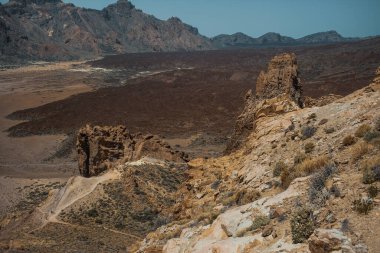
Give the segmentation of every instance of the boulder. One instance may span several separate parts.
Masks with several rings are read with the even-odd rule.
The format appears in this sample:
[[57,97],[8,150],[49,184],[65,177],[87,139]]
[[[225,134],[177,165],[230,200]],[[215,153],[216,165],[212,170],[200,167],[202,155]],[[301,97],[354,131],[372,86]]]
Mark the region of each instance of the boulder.
[[248,91],[245,97],[245,106],[236,123],[234,132],[226,148],[226,153],[229,153],[239,148],[246,138],[256,127],[256,119],[263,117],[269,117],[299,109],[304,106],[304,102],[302,86],[299,76],[297,62],[295,54],[290,54],[286,53],[274,57],[270,62],[266,72],[262,71],[259,76],[256,83],[256,95],[253,95],[252,89]]
[[187,162],[187,157],[183,152],[175,151],[166,143],[161,140],[158,136],[137,134],[132,134],[123,126],[109,127],[91,126],[87,125],[79,130],[77,137],[77,141],[78,163],[80,174],[85,177],[95,176],[108,169],[113,166],[117,162],[123,163],[138,160],[146,156],[157,159],[178,162]]
[[346,236],[344,235],[342,231],[335,229],[317,229],[311,236],[308,241],[309,245],[309,249],[311,253],[317,253],[342,252],[352,253],[361,252],[368,252],[366,246],[360,244],[360,247],[356,247],[351,244],[351,240]]

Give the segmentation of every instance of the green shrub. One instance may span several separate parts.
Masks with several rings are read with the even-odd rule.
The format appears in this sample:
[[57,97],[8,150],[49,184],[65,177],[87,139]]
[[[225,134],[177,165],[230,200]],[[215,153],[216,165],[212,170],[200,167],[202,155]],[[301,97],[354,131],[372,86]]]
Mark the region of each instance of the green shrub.
[[365,136],[365,134],[369,132],[370,130],[371,132],[371,126],[368,125],[368,124],[364,124],[362,125],[356,130],[355,135],[356,137],[361,138]]
[[314,150],[315,146],[314,143],[310,142],[308,142],[307,144],[306,142],[304,149],[305,147],[305,153],[310,153]]
[[351,136],[353,135],[350,135],[346,136],[343,140],[343,142],[342,142],[344,146],[348,146],[353,145],[356,141],[355,137]]
[[287,168],[286,164],[282,161],[280,161],[276,163],[273,169],[273,176],[275,177],[280,176],[283,171]]
[[316,222],[315,221],[312,210],[308,208],[302,208],[300,209],[295,211],[292,216],[290,221],[291,225],[291,230],[293,243],[302,243],[306,241],[314,231]]

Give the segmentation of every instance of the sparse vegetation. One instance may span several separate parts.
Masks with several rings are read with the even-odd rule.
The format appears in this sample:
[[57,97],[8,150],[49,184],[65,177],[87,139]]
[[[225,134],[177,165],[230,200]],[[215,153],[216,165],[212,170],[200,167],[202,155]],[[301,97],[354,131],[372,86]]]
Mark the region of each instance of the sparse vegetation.
[[253,220],[253,223],[251,227],[251,230],[255,230],[259,228],[263,227],[270,223],[270,219],[266,216],[262,215],[258,216]]
[[324,205],[326,200],[329,198],[329,193],[326,188],[326,183],[327,179],[331,177],[334,172],[335,174],[336,168],[335,164],[329,163],[331,164],[328,164],[321,170],[316,173],[311,177],[309,191],[308,189],[309,200],[313,205],[320,206]]
[[325,128],[324,131],[326,134],[330,134],[334,132],[335,132],[335,128],[333,127],[327,127],[329,128]]
[[280,176],[283,171],[287,169],[287,168],[286,164],[282,161],[280,161],[276,163],[273,170],[273,176],[276,177]]
[[379,191],[377,187],[373,185],[370,185],[367,189],[368,196],[371,198],[373,198],[377,197]]
[[372,140],[380,138],[380,132],[378,131],[371,131],[367,132],[364,136],[364,140],[368,142],[371,142]]
[[355,135],[356,137],[361,138],[365,136],[365,134],[371,131],[371,126],[368,125],[368,124],[364,124],[362,125],[356,130]]
[[357,143],[357,144],[353,146],[351,150],[352,158],[355,161],[361,159],[364,155],[368,153],[370,150],[369,144],[361,142],[362,143]]
[[306,154],[300,152],[300,153],[297,154],[294,158],[294,164],[296,165],[301,163],[307,158]]
[[356,143],[356,138],[354,136],[350,135],[346,136],[343,140],[342,143],[344,146],[348,146],[352,145]]
[[376,157],[378,158],[373,158],[368,160],[364,162],[362,166],[363,178],[362,180],[364,184],[370,184],[380,180],[380,157]]
[[313,211],[311,209],[307,208],[300,208],[294,212],[290,220],[291,226],[292,237],[293,243],[301,243],[307,240],[313,232],[315,228],[316,224],[315,219],[313,215]]
[[242,189],[235,194],[234,200],[237,205],[244,205],[252,202],[260,198],[260,192],[256,191],[258,190],[250,189]]
[[362,214],[368,214],[373,208],[373,200],[370,198],[358,198],[353,201],[353,209],[359,213]]
[[303,140],[310,138],[316,133],[317,129],[318,128],[310,126],[306,126],[301,129],[302,139],[305,139]]
[[316,119],[317,117],[316,113],[311,113],[308,117],[307,119]]
[[290,184],[295,178],[300,177],[307,176],[321,169],[326,165],[327,165],[328,161],[327,157],[323,156],[319,157],[317,157],[312,159],[308,158],[304,160],[300,163],[289,169],[284,170],[281,175],[281,183],[283,188],[287,188]]
[[308,142],[307,144],[306,142],[304,149],[305,147],[305,153],[310,153],[314,150],[315,146],[314,143],[310,142]]

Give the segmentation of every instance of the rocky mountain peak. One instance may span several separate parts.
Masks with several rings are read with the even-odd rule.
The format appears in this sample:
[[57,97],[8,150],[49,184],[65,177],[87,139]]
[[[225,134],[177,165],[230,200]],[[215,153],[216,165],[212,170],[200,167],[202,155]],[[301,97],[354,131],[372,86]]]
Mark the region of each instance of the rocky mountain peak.
[[298,69],[297,60],[295,54],[289,54],[285,53],[274,57],[269,63],[267,72],[262,71],[259,76],[257,80],[256,87],[256,94],[257,98],[262,99],[267,99],[276,97],[282,94],[285,94],[291,97],[298,105],[302,106],[302,100],[301,102],[302,92],[302,88],[298,74]]
[[253,96],[252,90],[249,90],[246,96],[245,106],[243,112],[238,118],[233,136],[227,146],[226,152],[228,153],[239,148],[248,136],[255,130],[256,120],[263,117],[269,117],[298,109],[303,107],[304,102],[301,80],[300,82],[297,61],[295,54],[284,53],[276,56],[269,62],[267,72],[262,71],[257,79],[256,88],[256,96]]

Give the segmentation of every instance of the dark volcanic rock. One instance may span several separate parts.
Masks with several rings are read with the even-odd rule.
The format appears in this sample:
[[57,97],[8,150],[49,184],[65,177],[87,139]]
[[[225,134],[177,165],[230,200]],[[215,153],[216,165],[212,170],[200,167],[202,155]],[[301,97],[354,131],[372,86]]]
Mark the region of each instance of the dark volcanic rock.
[[144,136],[140,134],[132,135],[124,126],[110,127],[100,127],[98,126],[92,127],[88,125],[80,129],[77,138],[78,163],[79,169],[81,175],[87,177],[95,176],[115,165],[116,162],[126,163],[125,162],[138,160],[145,156],[152,158],[177,162],[186,162],[186,157],[183,152],[173,151],[169,145],[162,141],[157,136],[149,135]]
[[37,59],[52,60],[63,60],[81,58],[92,58],[103,54],[133,52],[176,51],[201,50],[213,48],[209,39],[200,35],[197,29],[181,22],[178,18],[172,18],[166,21],[160,20],[137,9],[128,0],[120,0],[100,11],[76,7],[72,4],[66,4],[58,0],[14,0],[0,7],[0,46],[2,53],[0,60],[33,60]]
[[255,121],[259,118],[264,117],[268,117],[298,109],[299,108],[304,106],[304,102],[302,86],[298,74],[298,67],[295,54],[289,54],[285,53],[274,57],[269,64],[267,72],[261,72],[257,80],[256,87],[256,96],[254,96],[252,90],[249,90],[246,96],[246,100],[244,109],[236,123],[235,130],[227,146],[226,152],[229,153],[239,148],[246,138],[255,128]]

